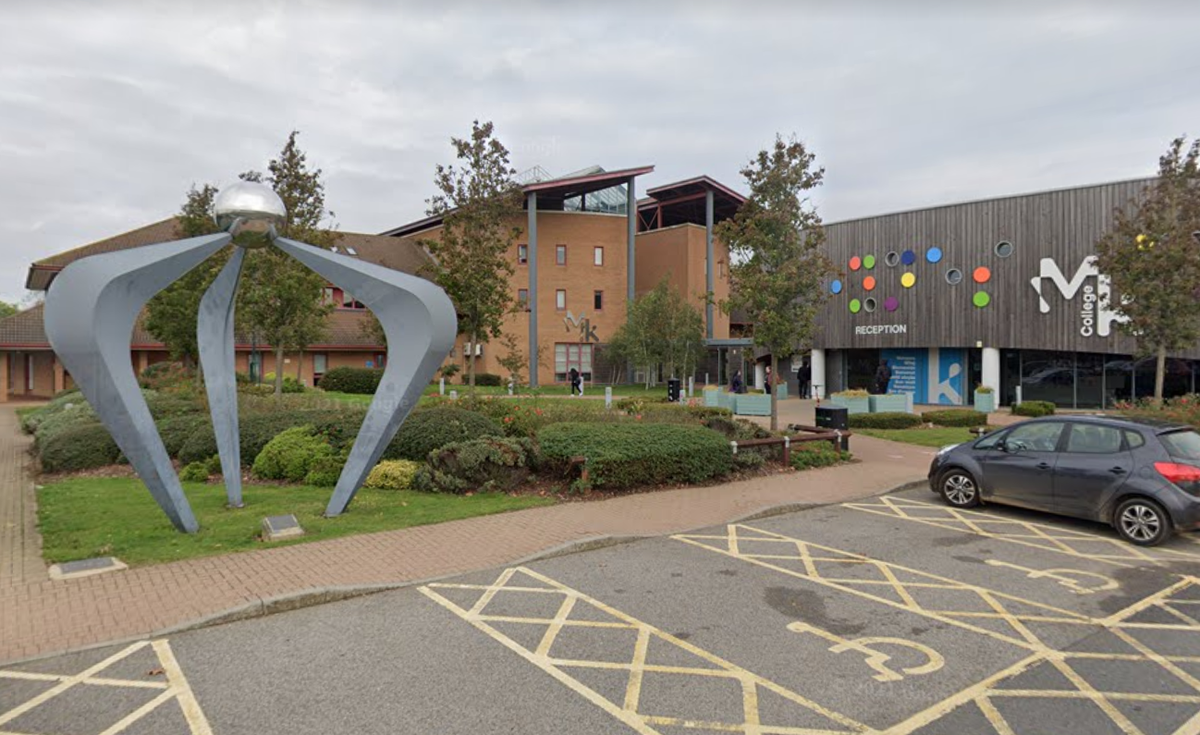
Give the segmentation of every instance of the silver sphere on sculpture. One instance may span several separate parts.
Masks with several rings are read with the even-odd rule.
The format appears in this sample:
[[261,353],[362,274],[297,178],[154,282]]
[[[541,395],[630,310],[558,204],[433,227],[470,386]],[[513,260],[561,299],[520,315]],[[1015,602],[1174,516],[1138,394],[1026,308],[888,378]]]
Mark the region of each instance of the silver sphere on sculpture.
[[266,184],[249,181],[239,181],[219,191],[214,200],[214,217],[219,228],[223,231],[228,231],[236,225],[238,232],[230,232],[235,238],[235,244],[248,248],[263,247],[269,243],[268,232],[272,226],[280,225],[285,221],[286,208],[280,197]]

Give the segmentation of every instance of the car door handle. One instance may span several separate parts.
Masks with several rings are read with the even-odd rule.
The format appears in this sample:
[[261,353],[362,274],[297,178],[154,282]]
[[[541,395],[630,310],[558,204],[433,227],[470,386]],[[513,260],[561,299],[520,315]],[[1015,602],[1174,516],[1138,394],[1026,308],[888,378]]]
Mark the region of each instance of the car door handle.
[[1036,467],[1041,470],[1047,470],[1051,469],[1051,464],[1044,462],[1040,462]]
[[1127,471],[1122,467],[1118,466],[1114,466],[1108,471],[1113,474],[1116,475],[1124,474]]

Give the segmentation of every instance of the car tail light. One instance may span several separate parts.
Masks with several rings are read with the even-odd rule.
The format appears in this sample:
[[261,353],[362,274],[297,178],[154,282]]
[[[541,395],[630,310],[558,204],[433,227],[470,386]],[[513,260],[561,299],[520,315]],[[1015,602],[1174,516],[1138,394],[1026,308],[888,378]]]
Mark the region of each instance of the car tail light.
[[1155,462],[1155,468],[1165,479],[1191,494],[1200,495],[1200,467],[1184,464],[1168,462]]

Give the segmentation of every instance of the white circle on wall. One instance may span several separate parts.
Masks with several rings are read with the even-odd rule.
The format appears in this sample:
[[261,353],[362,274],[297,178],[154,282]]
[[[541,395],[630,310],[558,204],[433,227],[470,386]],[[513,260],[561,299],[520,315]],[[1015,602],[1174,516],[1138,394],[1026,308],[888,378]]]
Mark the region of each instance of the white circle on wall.
[[900,263],[900,256],[898,252],[894,251],[889,251],[885,256],[884,261],[887,266],[894,267]]
[[958,285],[963,279],[963,275],[962,271],[956,268],[952,268],[947,271],[945,275],[945,280],[951,285]]
[[1007,258],[1011,256],[1015,249],[1013,245],[1010,241],[1005,240],[997,243],[994,248],[994,253],[1001,258]]
[[877,306],[877,301],[873,298],[868,298],[864,300],[863,306],[864,310],[869,313],[875,311]]

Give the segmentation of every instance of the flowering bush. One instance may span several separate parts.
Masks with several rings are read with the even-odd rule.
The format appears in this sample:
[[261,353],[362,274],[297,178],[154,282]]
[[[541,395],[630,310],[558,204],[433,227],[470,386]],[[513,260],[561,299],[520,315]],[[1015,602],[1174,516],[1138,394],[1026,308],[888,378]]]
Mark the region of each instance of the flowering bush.
[[1116,404],[1115,409],[1126,415],[1147,418],[1151,418],[1176,423],[1186,424],[1200,429],[1200,395],[1190,394],[1165,400],[1161,405],[1155,405],[1151,401],[1143,399],[1136,402],[1125,402]]

